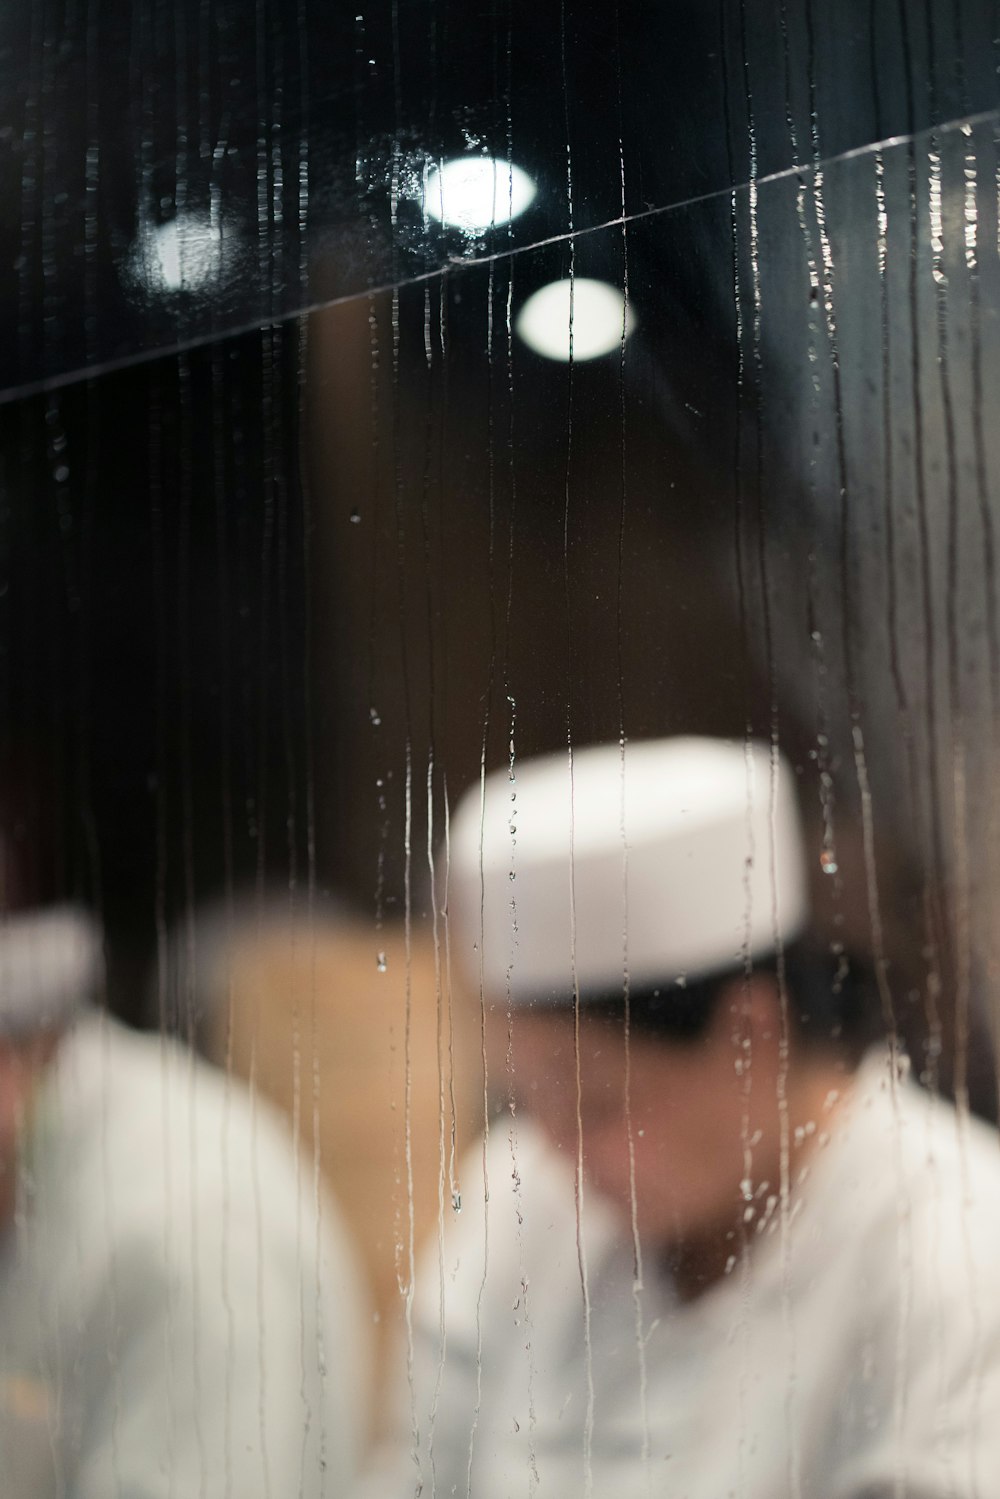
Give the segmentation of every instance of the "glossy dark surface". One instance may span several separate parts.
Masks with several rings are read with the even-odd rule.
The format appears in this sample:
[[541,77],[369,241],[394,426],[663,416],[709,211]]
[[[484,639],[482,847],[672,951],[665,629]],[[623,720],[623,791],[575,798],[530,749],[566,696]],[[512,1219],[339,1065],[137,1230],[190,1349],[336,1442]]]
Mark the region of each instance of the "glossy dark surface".
[[[985,0],[847,0],[834,8],[806,1],[765,7],[687,0],[608,7],[513,3],[477,10],[446,0],[351,5],[213,0],[88,6],[15,0],[0,17],[0,389],[7,400],[33,387],[270,322],[324,301],[414,279],[451,263],[525,246],[643,213],[995,107],[997,58],[994,7]],[[472,236],[428,222],[421,202],[426,164],[468,153],[515,161],[531,174],[539,189],[531,207],[515,222]]]

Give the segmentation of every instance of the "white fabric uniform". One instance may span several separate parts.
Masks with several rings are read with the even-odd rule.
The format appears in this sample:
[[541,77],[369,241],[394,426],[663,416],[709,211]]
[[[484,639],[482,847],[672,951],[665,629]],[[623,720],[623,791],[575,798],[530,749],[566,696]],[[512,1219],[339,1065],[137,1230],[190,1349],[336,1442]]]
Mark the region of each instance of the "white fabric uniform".
[[351,1250],[325,1202],[318,1218],[310,1160],[297,1169],[292,1148],[269,1109],[176,1046],[88,1014],[65,1040],[42,1089],[21,1177],[21,1205],[14,1225],[0,1235],[0,1491],[5,1499],[204,1499],[339,1495],[351,1479],[362,1423],[359,1397],[364,1388],[359,1293]]
[[[680,1499],[876,1499],[994,1499],[1000,1491],[1000,1151],[995,1133],[903,1081],[890,1086],[885,1059],[873,1054],[859,1072],[853,1096],[811,1158],[784,1217],[775,1209],[757,1237],[748,1275],[739,1265],[702,1297],[682,1304],[647,1250],[642,1293],[634,1292],[632,1232],[594,1193],[585,1194],[579,1250],[572,1170],[527,1122],[495,1124],[488,1148],[488,1242],[468,1163],[464,1213],[446,1237],[443,1259],[429,1266],[415,1306],[413,1417],[420,1440],[379,1470],[365,1490],[386,1499],[416,1492],[498,1499],[538,1493],[539,1499],[640,1499],[648,1494]],[[590,1315],[588,1352],[580,1267],[585,1262]]]

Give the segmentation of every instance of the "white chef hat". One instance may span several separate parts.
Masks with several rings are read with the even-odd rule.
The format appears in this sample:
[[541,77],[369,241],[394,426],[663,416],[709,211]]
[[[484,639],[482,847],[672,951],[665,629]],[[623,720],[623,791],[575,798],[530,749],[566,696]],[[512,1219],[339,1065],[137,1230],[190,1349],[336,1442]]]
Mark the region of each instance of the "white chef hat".
[[592,747],[515,763],[514,770],[493,773],[466,794],[451,821],[449,911],[453,949],[470,975],[482,974],[486,994],[518,1002],[571,999],[577,986],[583,999],[621,993],[626,970],[633,990],[659,982],[690,981],[739,968],[748,955],[759,959],[799,935],[807,919],[807,886],[804,853],[790,766],[763,744],[681,737],[647,742]]
[[0,1036],[20,1038],[65,1025],[99,986],[104,963],[100,930],[92,917],[77,907],[67,905],[17,911],[0,916]]

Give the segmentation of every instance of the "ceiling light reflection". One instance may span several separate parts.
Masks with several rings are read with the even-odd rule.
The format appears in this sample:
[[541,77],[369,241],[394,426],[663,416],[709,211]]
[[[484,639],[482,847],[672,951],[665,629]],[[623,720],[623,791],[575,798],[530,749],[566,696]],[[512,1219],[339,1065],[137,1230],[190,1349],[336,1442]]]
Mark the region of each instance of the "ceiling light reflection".
[[536,186],[532,178],[516,164],[490,157],[469,156],[427,166],[424,179],[424,207],[427,215],[446,226],[458,228],[469,234],[477,234],[496,226],[507,224],[526,210],[535,196]]
[[162,295],[184,291],[197,292],[218,281],[230,260],[220,228],[207,217],[183,215],[158,225],[147,221],[141,225],[130,259],[131,275],[147,290]]
[[521,339],[535,352],[552,360],[577,362],[598,358],[620,348],[636,325],[636,317],[622,290],[600,280],[577,277],[547,284],[528,299],[517,317],[516,330]]

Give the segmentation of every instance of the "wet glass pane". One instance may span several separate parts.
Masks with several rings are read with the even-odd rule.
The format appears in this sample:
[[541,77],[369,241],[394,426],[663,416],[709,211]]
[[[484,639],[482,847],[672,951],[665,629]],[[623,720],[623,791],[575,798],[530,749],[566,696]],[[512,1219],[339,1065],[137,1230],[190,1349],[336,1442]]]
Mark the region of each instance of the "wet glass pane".
[[464,7],[436,0],[361,8],[276,0],[252,8],[219,0],[91,8],[20,2],[0,20],[0,96],[5,100],[1,387],[10,393],[271,321],[332,298],[412,279],[447,266],[657,209],[793,166],[815,152],[831,156],[995,105],[994,27],[981,0],[931,0],[917,8],[855,0],[833,13],[804,3],[763,9],[675,0],[668,7],[636,3],[601,16],[571,8],[506,5],[469,23]]
[[14,7],[0,25],[5,138],[0,427],[0,1485],[14,1499],[201,1494],[405,1495],[988,1496],[1000,1481],[997,1107],[1000,646],[996,571],[1000,270],[996,17],[985,4],[631,5],[600,17],[575,8],[232,6]]

